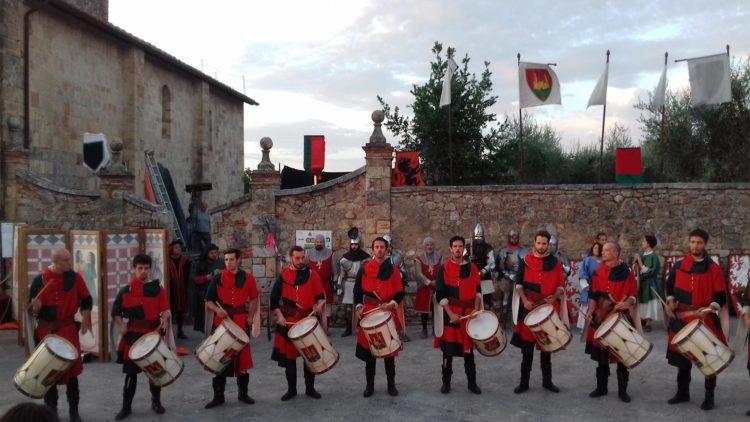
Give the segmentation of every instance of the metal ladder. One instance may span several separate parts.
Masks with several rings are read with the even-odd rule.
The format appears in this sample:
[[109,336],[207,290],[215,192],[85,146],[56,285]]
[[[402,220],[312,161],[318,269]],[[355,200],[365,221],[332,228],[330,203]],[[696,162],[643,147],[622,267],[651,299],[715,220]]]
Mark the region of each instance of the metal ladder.
[[180,227],[175,214],[174,209],[168,194],[156,160],[153,151],[145,151],[145,161],[150,181],[158,204],[164,205],[166,207],[172,222],[173,240],[184,240]]

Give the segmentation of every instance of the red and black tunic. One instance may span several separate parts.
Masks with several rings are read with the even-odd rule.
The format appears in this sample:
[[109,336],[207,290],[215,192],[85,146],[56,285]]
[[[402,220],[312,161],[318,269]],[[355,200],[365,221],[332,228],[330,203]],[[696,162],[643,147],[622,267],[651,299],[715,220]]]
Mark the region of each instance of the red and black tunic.
[[[374,259],[364,264],[360,269],[355,280],[353,295],[355,305],[363,305],[363,312],[367,312],[391,301],[402,303],[404,293],[400,270],[395,270],[390,259],[386,259],[381,265]],[[360,360],[367,361],[373,359],[364,331],[359,329],[355,354]],[[398,333],[403,328],[395,310],[391,311]],[[387,357],[396,357],[399,351],[396,351]]]
[[[70,271],[63,273],[56,273],[46,268],[43,273],[37,276],[30,285],[30,303],[46,285],[47,287],[39,298],[42,304],[37,317],[37,323],[34,333],[34,341],[36,345],[49,334],[54,334],[64,338],[74,345],[80,354],[79,336],[74,317],[78,310],[84,311],[92,309],[92,299],[82,276],[76,272]],[[67,384],[69,379],[81,375],[83,368],[79,358],[57,384]]]
[[332,281],[333,273],[332,261],[333,255],[332,253],[329,257],[319,262],[309,259],[309,264],[312,271],[316,273],[322,284],[324,291],[326,300],[326,304],[333,304],[334,300],[334,294]]
[[187,258],[181,255],[179,258],[170,258],[167,263],[169,271],[170,293],[170,302],[172,312],[176,314],[182,314],[187,312],[187,288],[190,271],[190,264]]
[[[414,303],[414,311],[421,313],[430,313],[430,303],[432,295],[435,290],[435,287],[434,283],[428,287],[420,282],[416,295]],[[420,266],[422,274],[428,279],[434,282],[437,278],[437,274],[442,265],[442,256],[438,258],[437,264],[429,265],[423,262],[418,254],[415,258]]]
[[[637,282],[634,275],[627,264],[621,262],[614,267],[604,264],[597,269],[593,275],[588,299],[595,299],[597,304],[593,316],[593,321],[589,324],[585,352],[590,355],[591,359],[598,362],[602,352],[609,353],[607,348],[594,339],[594,333],[608,315],[614,312],[614,305],[631,297],[638,298]],[[614,354],[610,354],[610,363],[620,363]],[[623,313],[632,325],[633,320],[626,309]]]
[[[475,311],[476,296],[481,295],[480,277],[477,267],[472,263],[456,264],[451,260],[447,260],[437,273],[435,287],[436,297],[439,302],[447,300],[450,308],[453,312],[461,316],[465,316]],[[474,344],[467,334],[466,327],[468,319],[464,319],[458,323],[451,323],[448,312],[443,312],[443,319],[444,328],[442,336],[434,338],[434,348],[440,348],[445,356],[457,356],[462,357],[467,353],[471,352]]]
[[[560,288],[564,288],[564,275],[561,262],[551,254],[544,257],[538,257],[531,252],[520,261],[517,277],[517,282],[521,284],[527,299],[534,303],[540,302],[545,298],[555,294]],[[532,353],[534,347],[539,348],[532,333],[524,324],[524,319],[528,312],[521,303],[518,312],[518,316],[511,344],[522,349],[522,353]],[[560,302],[556,300],[553,304],[555,311],[560,314]]]
[[[206,294],[206,300],[219,304],[231,317],[233,322],[243,329],[249,334],[248,327],[248,302],[258,298],[259,294],[254,276],[240,269],[235,274],[225,268],[221,274],[215,276],[209,285]],[[239,375],[254,367],[249,343],[238,354],[224,372],[225,376]],[[213,324],[214,329],[221,324],[222,318],[216,315]]]
[[[677,367],[688,369],[692,363],[670,344],[675,334],[688,323],[699,317],[687,315],[687,313],[709,305],[713,302],[723,307],[727,302],[726,285],[723,272],[720,266],[713,261],[708,254],[704,254],[703,261],[697,262],[692,255],[687,255],[684,259],[677,261],[670,272],[666,285],[667,294],[675,299],[678,304],[676,312],[676,319],[672,319],[669,324],[668,331],[669,346],[667,352],[668,363]],[[712,312],[702,318],[706,325],[723,343],[727,344],[718,316]]]
[[157,330],[160,324],[160,314],[169,310],[169,304],[165,290],[161,286],[159,280],[154,280],[145,283],[134,277],[129,284],[121,288],[113,304],[111,315],[113,319],[118,316],[127,320],[127,331],[120,341],[117,351],[117,363],[123,363],[123,373],[134,374],[141,372],[140,368],[131,361],[128,354],[131,347],[144,334]]
[[[280,309],[288,323],[294,323],[308,316],[313,310],[313,305],[324,298],[324,288],[319,277],[310,267],[298,271],[291,268],[285,268],[279,276],[273,286],[270,298],[270,304],[271,310]],[[274,346],[271,359],[278,362],[279,366],[295,365],[296,358],[300,354],[289,339],[288,332],[291,325],[284,326],[278,325],[274,341]]]

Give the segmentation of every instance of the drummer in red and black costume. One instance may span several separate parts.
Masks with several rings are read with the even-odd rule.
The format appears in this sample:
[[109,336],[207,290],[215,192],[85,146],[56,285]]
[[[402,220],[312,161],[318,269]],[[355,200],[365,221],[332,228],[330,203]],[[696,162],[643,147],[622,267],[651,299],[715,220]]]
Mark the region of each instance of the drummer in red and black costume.
[[593,274],[590,289],[587,316],[591,322],[588,327],[587,340],[585,351],[598,365],[596,371],[597,387],[588,396],[593,397],[599,397],[608,394],[608,378],[610,374],[609,363],[617,363],[618,395],[623,402],[630,402],[630,397],[627,393],[629,374],[628,368],[624,365],[604,346],[594,339],[594,333],[603,321],[613,312],[622,312],[632,325],[633,321],[628,310],[637,303],[637,282],[634,275],[627,264],[620,260],[620,248],[618,244],[609,242],[604,245],[602,253],[603,264]]
[[[290,266],[284,269],[277,279],[272,288],[270,299],[270,307],[276,318],[277,330],[274,341],[274,347],[271,359],[277,362],[279,366],[284,367],[289,390],[281,397],[281,401],[287,401],[297,395],[296,381],[297,371],[296,359],[299,354],[287,335],[291,325],[315,312],[321,316],[325,310],[326,300],[323,284],[317,274],[305,262],[305,250],[299,246],[293,246],[289,253]],[[303,362],[303,367],[306,390],[306,395],[318,399],[322,396],[314,389],[315,375]]]
[[[141,370],[129,357],[130,348],[139,338],[148,333],[158,330],[165,333],[171,323],[169,303],[165,290],[161,286],[159,280],[148,281],[152,263],[151,256],[144,254],[139,254],[134,257],[133,262],[134,277],[127,286],[120,289],[112,307],[111,315],[120,330],[121,338],[117,351],[117,363],[123,363],[123,371],[126,375],[123,391],[123,401],[122,408],[114,419],[122,420],[131,414],[131,406],[136,391],[137,381],[137,375]],[[152,400],[152,410],[158,414],[163,414],[165,410],[160,401],[161,387],[149,383]],[[128,318],[128,323],[124,322],[123,318]]]
[[468,384],[468,389],[475,394],[481,394],[481,390],[476,383],[476,369],[473,351],[473,342],[467,334],[466,327],[467,319],[461,320],[462,317],[482,309],[482,298],[479,271],[473,263],[464,261],[463,257],[465,245],[465,239],[460,236],[454,236],[449,240],[451,256],[438,270],[435,285],[436,298],[439,304],[443,309],[443,328],[442,335],[435,338],[435,348],[439,348],[443,351],[442,380],[441,393],[446,394],[450,391],[453,357],[463,357]]
[[339,267],[333,265],[333,253],[331,249],[325,247],[325,237],[319,233],[315,238],[314,243],[314,248],[308,249],[305,253],[305,261],[311,270],[318,275],[322,283],[324,289],[326,301],[325,308],[325,329],[327,332],[327,319],[331,317],[331,311],[334,300],[333,280],[337,279],[336,269]]
[[[666,312],[670,320],[668,328],[669,340],[667,354],[668,364],[678,367],[677,384],[677,392],[667,403],[672,404],[690,401],[689,388],[692,363],[670,344],[676,333],[688,323],[696,319],[700,318],[719,340],[727,344],[720,320],[716,314],[727,302],[726,286],[723,272],[720,266],[714,262],[706,252],[706,247],[709,237],[708,233],[701,229],[695,229],[689,233],[689,246],[690,252],[683,260],[678,260],[672,268],[666,283],[667,299],[667,307]],[[705,377],[705,398],[701,406],[704,411],[714,408],[714,392],[716,385],[716,376]]]
[[437,273],[443,262],[443,258],[439,253],[434,250],[435,242],[433,238],[428,236],[423,241],[423,250],[416,255],[415,260],[415,269],[414,273],[418,283],[418,287],[414,303],[414,311],[420,314],[422,329],[421,338],[427,338],[427,322],[432,309],[433,295],[435,291],[435,282]]
[[[38,320],[34,332],[34,341],[36,345],[49,334],[55,334],[66,339],[80,352],[79,334],[74,319],[75,314],[80,310],[83,318],[80,331],[82,335],[91,330],[91,320],[92,298],[81,275],[71,270],[72,266],[70,253],[64,249],[57,249],[52,252],[52,264],[34,279],[30,287],[30,297],[31,310]],[[67,385],[66,393],[69,405],[70,421],[80,421],[78,406],[80,396],[78,378],[83,369],[80,357],[57,383]],[[58,389],[54,384],[44,396],[44,403],[57,414]]]
[[[372,241],[373,259],[364,264],[356,278],[354,288],[355,318],[359,322],[365,313],[379,307],[384,310],[391,312],[394,319],[397,331],[401,332],[400,322],[396,312],[398,305],[404,298],[404,293],[400,270],[393,267],[391,260],[387,259],[387,241],[381,237],[377,237]],[[374,392],[374,381],[376,365],[376,359],[372,354],[363,329],[359,329],[355,355],[366,363],[366,387],[363,393],[363,397],[371,397]],[[395,385],[395,358],[398,354],[397,350],[389,356],[384,358],[388,389],[388,393],[392,396],[398,396],[398,391]]]
[[[535,235],[532,251],[521,260],[517,276],[517,283],[515,292],[523,305],[518,307],[518,313],[514,333],[510,343],[522,350],[521,379],[519,385],[513,390],[517,394],[523,393],[529,389],[529,380],[532,367],[534,348],[540,349],[532,333],[524,323],[525,316],[539,304],[545,302],[554,306],[556,312],[560,315],[560,300],[564,295],[564,274],[561,262],[549,253],[549,241],[551,237],[550,233],[545,230],[538,230]],[[552,382],[551,354],[541,350],[540,355],[543,380],[543,388],[556,393],[560,391]]]
[[[228,249],[224,254],[225,269],[219,274],[213,277],[206,291],[206,308],[214,314],[212,333],[225,319],[229,318],[242,329],[248,333],[249,315],[255,315],[258,304],[259,293],[254,276],[240,268],[241,260],[241,252],[237,249]],[[256,403],[248,394],[249,376],[248,372],[253,366],[249,342],[234,358],[221,374],[215,376],[212,381],[213,397],[211,401],[204,406],[209,409],[225,403],[224,393],[227,376],[235,376],[238,388],[238,401],[248,404]]]

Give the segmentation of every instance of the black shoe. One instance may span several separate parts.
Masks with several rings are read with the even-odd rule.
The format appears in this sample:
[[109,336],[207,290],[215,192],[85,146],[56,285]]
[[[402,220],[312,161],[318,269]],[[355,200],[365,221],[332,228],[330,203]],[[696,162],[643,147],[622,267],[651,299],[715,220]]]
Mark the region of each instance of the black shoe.
[[281,401],[287,401],[291,399],[297,395],[297,392],[295,391],[288,391],[281,397]]
[[306,390],[305,394],[310,397],[317,399],[319,399],[323,396],[313,388],[314,389],[306,389]]
[[363,392],[363,397],[367,398],[373,395],[374,393],[374,386],[368,383],[364,391]]
[[75,411],[70,411],[69,414],[69,418],[70,422],[82,422],[82,420],[79,415],[77,410]]
[[469,391],[470,391],[475,394],[479,394],[478,395],[482,393],[482,391],[478,386],[477,384],[469,384],[468,387]]
[[389,395],[394,396],[398,396],[398,391],[395,386],[395,383],[389,383],[387,389]]
[[177,336],[178,339],[188,339],[188,338],[182,331],[178,331]]
[[589,393],[589,397],[594,398],[604,396],[608,394],[608,389],[604,388],[603,389],[598,387],[596,389]]
[[622,402],[628,403],[631,401],[631,397],[624,391],[620,391],[619,393],[618,391],[618,396]]
[[405,334],[402,337],[401,335],[401,340],[404,342],[410,342],[411,340],[409,336]]
[[246,394],[242,395],[239,395],[238,397],[238,401],[248,404],[253,405],[251,404],[255,404],[255,400],[253,398]]
[[713,398],[706,398],[699,407],[703,410],[710,410],[714,408],[715,407]]
[[225,403],[225,400],[223,396],[219,397],[215,397],[208,403],[205,406],[206,409],[210,409]]
[[690,396],[678,392],[678,393],[667,401],[668,404],[676,404],[684,402],[689,402],[690,400]]
[[543,382],[543,387],[549,391],[553,392],[554,393],[559,393],[560,391],[561,390],[550,381],[546,381],[548,382]]
[[745,415],[750,417],[750,411],[747,411],[745,414]]
[[426,328],[423,328],[421,335],[422,340],[423,339],[428,338],[428,333]]
[[513,390],[515,394],[520,394],[526,392],[528,389],[529,391],[529,385],[528,383],[524,383],[522,382]]
[[166,410],[165,409],[160,402],[161,401],[156,401],[152,400],[152,404],[151,407],[154,412],[158,414],[164,414]]
[[128,417],[131,413],[131,411],[130,407],[123,407],[117,415],[116,413],[115,420],[118,421],[123,420]]
[[449,393],[451,388],[450,386],[450,382],[443,382],[440,391],[442,394],[447,394]]

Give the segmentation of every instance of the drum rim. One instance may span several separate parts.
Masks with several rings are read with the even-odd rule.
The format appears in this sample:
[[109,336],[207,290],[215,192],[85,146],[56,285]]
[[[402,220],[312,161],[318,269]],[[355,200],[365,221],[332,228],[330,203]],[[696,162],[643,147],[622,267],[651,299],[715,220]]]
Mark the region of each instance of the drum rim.
[[[142,360],[147,357],[151,355],[158,347],[162,340],[160,334],[156,331],[150,331],[152,332],[145,333],[134,342],[130,347],[128,353],[128,358],[135,363],[136,362]],[[145,341],[144,339],[150,334],[154,334],[158,336],[160,341],[155,343],[155,344],[148,352],[136,359],[131,356],[132,351],[135,350],[135,346],[140,342]]]
[[[630,370],[635,368],[643,362],[650,354],[653,349],[653,343],[649,342],[649,348],[648,350],[643,356],[630,366],[623,364],[624,365]],[[618,356],[618,361],[620,360]]]
[[[20,388],[16,381],[15,377],[14,375],[13,383],[15,388],[21,393],[25,396],[34,399],[39,399],[43,398],[46,393],[40,396],[36,396],[29,393]],[[49,387],[45,390],[49,391]]]
[[[175,375],[173,379],[166,383],[158,385],[161,388],[171,385],[173,383],[180,377],[184,370],[185,366],[184,362],[178,358],[176,360],[180,362],[180,368],[179,372]],[[148,376],[147,379],[148,377],[150,381],[150,379]]]
[[[315,330],[316,327],[320,324],[315,316],[309,316],[299,320],[292,325],[287,331],[289,340],[291,341],[299,339],[306,336]],[[311,328],[296,336],[292,336],[291,333],[292,329],[298,324],[308,319],[312,319],[316,322]]]
[[74,362],[78,359],[80,359],[80,352],[73,343],[61,336],[54,334],[48,334],[42,341],[44,343],[47,337],[52,337],[57,340],[61,340],[69,345],[76,353],[76,357],[69,359],[58,354],[50,347],[46,347],[47,351],[51,354],[60,359],[66,362]]
[[[502,330],[500,326],[499,321],[495,315],[497,323],[497,327],[495,331],[489,336],[485,338],[481,339],[473,337],[469,332],[468,325],[476,316],[467,321],[466,328],[466,333],[469,338],[477,341],[484,342],[491,339],[491,338],[496,337],[498,332]],[[486,313],[494,316],[494,313],[484,310],[477,313],[477,316],[482,313]]]
[[730,359],[726,362],[718,369],[711,375],[717,375],[725,369],[729,367],[729,365],[733,362],[735,358],[735,354],[734,351],[727,347],[731,354]]
[[502,353],[507,347],[508,342],[507,341],[507,337],[505,342],[503,346],[498,352],[493,354],[489,354],[483,353],[481,348],[480,348],[475,345],[475,347],[480,354],[487,357],[491,357],[496,356]]
[[[524,318],[524,325],[530,328],[539,326],[551,318],[552,314],[556,311],[553,305],[545,303],[529,311]],[[536,311],[548,307],[552,308],[552,312],[542,320],[535,324],[527,324],[526,319],[530,316]]]
[[213,370],[209,367],[199,358],[198,354],[195,354],[195,356],[198,361],[204,369],[213,374],[218,375],[222,373],[226,368],[229,364],[228,362],[224,367],[223,367],[221,371],[215,371]]
[[[324,370],[320,372],[313,372],[309,366],[308,365],[308,369],[316,375],[320,375],[325,373],[329,371],[339,362],[340,358],[340,354],[336,351],[336,358],[334,362],[331,366]],[[307,362],[305,359],[305,364],[307,367]]]
[[[677,332],[671,342],[671,345],[678,346],[682,344],[689,339],[692,334],[702,325],[705,325],[701,319],[696,319],[688,323],[681,329]],[[678,335],[686,328],[697,321],[691,329],[678,341]],[[711,331],[707,326],[706,328]]]
[[[567,341],[561,346],[557,349],[553,351],[548,351],[550,352],[544,351],[547,353],[557,353],[566,350],[566,347],[571,343],[572,339],[572,332],[571,334],[568,328],[568,331],[570,335]],[[543,348],[540,344],[539,347],[543,349]]]
[[[234,331],[229,329],[225,329],[232,337],[241,342],[242,342],[246,345],[250,343],[250,336],[245,333],[243,329],[239,325],[229,318],[227,318],[222,320],[222,325],[225,323],[229,324],[233,324],[236,328],[244,333],[247,339],[245,342],[245,338],[239,338]],[[210,335],[209,337],[206,338],[210,338]]]
[[[391,320],[393,319],[393,313],[389,311],[386,311],[382,310],[380,311],[372,312],[372,313],[365,316],[361,319],[359,324],[361,328],[365,330],[374,329],[378,328],[386,324]],[[373,315],[378,315],[376,314],[381,313],[388,314],[388,318],[387,318],[382,322],[376,325],[368,326],[366,327],[362,325],[365,319]]]
[[598,340],[604,337],[612,331],[617,324],[616,322],[609,327],[599,336],[599,331],[606,322],[611,318],[619,319],[623,318],[622,314],[618,312],[614,312],[606,317],[600,326],[594,333],[594,340],[600,341]]

